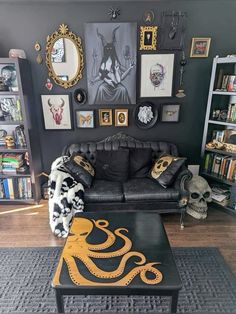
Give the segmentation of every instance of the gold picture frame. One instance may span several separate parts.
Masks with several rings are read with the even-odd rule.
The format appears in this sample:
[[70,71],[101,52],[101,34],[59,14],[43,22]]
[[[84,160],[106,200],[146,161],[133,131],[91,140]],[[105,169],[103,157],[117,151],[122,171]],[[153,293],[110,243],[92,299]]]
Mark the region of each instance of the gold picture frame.
[[128,125],[128,109],[115,109],[115,126],[120,127],[127,127]]
[[158,27],[156,26],[140,26],[140,50],[156,50],[157,48],[157,31]]
[[113,124],[112,117],[112,109],[99,109],[99,125],[102,126],[111,126]]
[[192,42],[191,46],[190,57],[195,58],[197,58],[208,57],[211,40],[211,38],[192,38]]

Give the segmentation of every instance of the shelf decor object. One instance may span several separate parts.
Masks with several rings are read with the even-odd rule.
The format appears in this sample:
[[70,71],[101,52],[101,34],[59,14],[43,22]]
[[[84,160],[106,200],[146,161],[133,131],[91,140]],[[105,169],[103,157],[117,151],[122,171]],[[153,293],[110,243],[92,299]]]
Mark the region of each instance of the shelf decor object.
[[[212,70],[209,90],[203,135],[201,153],[203,159],[203,163],[201,169],[201,175],[206,177],[211,186],[215,187],[216,184],[220,186],[228,186],[230,198],[221,203],[217,201],[217,205],[227,211],[236,214],[236,123],[232,123],[234,120],[234,105],[236,102],[236,92],[228,92],[218,88],[226,83],[223,82],[226,79],[222,73],[227,64],[227,73],[231,66],[231,76],[235,76],[236,66],[236,56],[230,56],[222,58],[216,56],[213,60]],[[219,74],[222,81],[220,84],[219,79]],[[214,90],[217,85],[218,90]]]
[[39,178],[39,174],[41,170],[40,148],[38,142],[37,117],[35,114],[34,101],[32,84],[32,80],[29,62],[25,59],[19,58],[0,58],[0,72],[10,69],[9,73],[14,75],[9,79],[4,78],[9,90],[0,90],[0,204],[29,203],[38,203],[41,198],[41,192]]

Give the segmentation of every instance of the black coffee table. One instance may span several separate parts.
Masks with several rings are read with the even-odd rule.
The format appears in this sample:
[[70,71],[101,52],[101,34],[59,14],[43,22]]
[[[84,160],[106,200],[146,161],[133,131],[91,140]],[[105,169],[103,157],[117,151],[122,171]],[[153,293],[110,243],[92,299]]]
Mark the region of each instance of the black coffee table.
[[64,246],[52,283],[53,288],[55,289],[58,312],[64,313],[63,298],[64,295],[146,295],[171,296],[170,310],[173,314],[177,311],[178,294],[182,284],[173,257],[167,236],[160,217],[156,212],[104,212],[94,213],[90,213],[80,213],[73,220],[69,235]]

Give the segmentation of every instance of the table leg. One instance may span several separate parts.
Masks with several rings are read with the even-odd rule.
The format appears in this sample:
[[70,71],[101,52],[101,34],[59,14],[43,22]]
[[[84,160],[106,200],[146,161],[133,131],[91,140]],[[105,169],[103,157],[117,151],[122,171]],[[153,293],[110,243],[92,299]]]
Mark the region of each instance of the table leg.
[[171,298],[171,313],[176,313],[177,311],[178,296],[179,292],[178,291],[174,291]]
[[63,300],[63,296],[60,291],[56,289],[55,291],[56,295],[56,299],[57,309],[58,313],[64,313],[64,307]]

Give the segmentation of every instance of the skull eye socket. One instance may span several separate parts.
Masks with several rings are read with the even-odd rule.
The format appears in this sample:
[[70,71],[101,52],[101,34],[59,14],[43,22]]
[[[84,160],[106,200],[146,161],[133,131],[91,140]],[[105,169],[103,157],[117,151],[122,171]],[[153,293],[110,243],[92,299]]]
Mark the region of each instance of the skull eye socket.
[[169,161],[164,161],[163,163],[163,167],[167,167],[169,163],[167,162]]
[[197,193],[192,193],[191,196],[191,198],[195,199],[199,198],[199,194]]
[[206,191],[203,195],[204,198],[209,198],[210,194],[211,193],[207,191],[207,193]]

